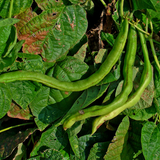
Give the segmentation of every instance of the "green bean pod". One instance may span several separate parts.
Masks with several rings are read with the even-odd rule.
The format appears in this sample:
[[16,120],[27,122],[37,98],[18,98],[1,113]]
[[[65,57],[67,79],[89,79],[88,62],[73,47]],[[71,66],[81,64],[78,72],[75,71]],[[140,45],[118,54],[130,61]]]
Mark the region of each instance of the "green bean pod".
[[[112,103],[105,105],[97,105],[84,109],[83,112],[85,114],[82,114],[78,112],[72,115],[65,121],[64,122],[63,126],[65,130],[68,128],[69,128],[77,121],[85,119],[91,117],[99,116],[107,114],[124,104],[127,101],[128,97],[128,96],[132,90],[133,86],[132,77],[132,67],[134,64],[135,57],[137,46],[137,33],[134,27],[131,26],[129,31],[128,40],[125,58],[124,62],[123,73],[124,78],[124,82],[121,94],[120,94],[116,97]],[[94,121],[94,126],[96,126],[96,122],[99,127],[98,121]]]
[[92,130],[92,135],[96,131],[98,127],[98,123],[100,124],[104,122],[105,121],[112,119],[118,115],[123,111],[128,108],[132,107],[133,106],[139,101],[141,96],[145,89],[149,84],[152,78],[152,71],[150,61],[149,59],[147,47],[145,38],[142,32],[139,31],[140,40],[142,47],[142,49],[144,57],[144,67],[140,82],[140,84],[138,88],[129,98],[125,104],[106,115],[105,116],[101,116],[95,119]]
[[[127,45],[126,50],[125,58],[124,60],[123,73],[124,81],[122,90],[119,97],[123,99],[121,101],[122,103],[116,107],[120,107],[122,105],[127,101],[128,97],[131,92],[133,88],[133,82],[132,78],[133,72],[133,67],[135,60],[136,53],[137,47],[137,32],[135,28],[136,27],[130,26],[128,37]],[[95,133],[98,128],[107,120],[108,120],[108,116],[109,114],[114,115],[111,113],[115,111],[114,110],[108,114],[100,116],[100,117],[95,118],[94,122],[93,120],[92,134]],[[112,104],[114,105],[115,103],[113,100]]]
[[118,60],[124,48],[126,42],[128,31],[128,21],[126,18],[123,23],[119,34],[116,39],[113,47],[109,54],[104,62],[96,72],[87,78],[83,80],[81,80],[74,82],[68,82],[60,81],[55,78],[39,73],[32,72],[26,71],[17,71],[5,73],[0,75],[0,82],[3,83],[11,82],[19,80],[21,81],[24,80],[29,80],[39,82],[43,84],[52,88],[55,88],[64,91],[81,91],[86,89],[97,84],[98,83],[107,75]]

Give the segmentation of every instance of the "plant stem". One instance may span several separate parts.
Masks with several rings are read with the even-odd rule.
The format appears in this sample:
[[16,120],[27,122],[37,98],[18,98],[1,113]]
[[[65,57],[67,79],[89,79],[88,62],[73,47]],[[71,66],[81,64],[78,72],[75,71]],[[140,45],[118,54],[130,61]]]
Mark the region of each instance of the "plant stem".
[[156,55],[156,53],[153,42],[153,39],[150,38],[149,40],[151,47],[152,53],[156,64],[159,70],[160,70],[160,65],[158,59]]
[[11,18],[12,17],[13,5],[13,1],[15,0],[10,0],[10,3],[9,14],[8,18]]
[[26,123],[13,126],[0,130],[0,134],[1,133],[8,130],[18,127],[27,125],[34,124],[33,122],[29,122],[31,123]]
[[107,6],[105,2],[103,1],[105,0],[100,0],[106,9]]
[[148,18],[146,18],[146,32],[148,32]]
[[120,4],[119,8],[120,6],[119,14],[121,18],[122,20],[123,18],[124,13],[123,12],[124,0],[120,0]]
[[131,0],[129,0],[129,4],[131,12],[133,11],[133,8]]
[[157,41],[153,39],[152,38],[153,42],[154,42],[158,44],[160,44],[160,42]]
[[140,150],[132,157],[135,159],[141,154],[143,153],[142,150]]
[[151,20],[150,19],[150,24],[151,32],[151,36],[153,36],[153,25]]
[[129,21],[129,24],[133,25],[133,26],[143,33],[147,34],[149,36],[151,34],[147,32],[137,26],[136,24],[132,23]]

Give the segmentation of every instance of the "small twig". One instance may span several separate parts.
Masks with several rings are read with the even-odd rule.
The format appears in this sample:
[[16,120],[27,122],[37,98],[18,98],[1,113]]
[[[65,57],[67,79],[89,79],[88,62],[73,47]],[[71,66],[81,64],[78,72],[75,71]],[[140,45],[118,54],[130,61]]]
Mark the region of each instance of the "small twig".
[[0,130],[0,134],[1,133],[8,130],[18,127],[27,125],[34,124],[33,122],[29,122],[31,123],[26,123],[13,126]]
[[105,2],[103,1],[105,0],[100,0],[106,9],[107,6]]
[[155,62],[159,70],[160,70],[160,66],[156,53],[153,42],[153,39],[151,38],[149,38],[149,40],[152,52]]
[[152,38],[153,42],[154,42],[158,44],[160,44],[160,42],[157,41],[153,39]]
[[131,23],[129,20],[129,24],[133,25],[133,26],[143,33],[144,33],[149,36],[151,34],[147,32],[138,27],[137,24]]

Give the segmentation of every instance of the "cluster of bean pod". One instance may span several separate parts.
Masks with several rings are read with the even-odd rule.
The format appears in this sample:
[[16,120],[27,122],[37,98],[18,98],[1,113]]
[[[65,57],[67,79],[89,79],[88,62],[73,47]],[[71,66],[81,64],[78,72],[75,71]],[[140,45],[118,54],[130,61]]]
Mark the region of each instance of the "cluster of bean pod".
[[[108,74],[119,59],[125,46],[127,40],[126,52],[124,61],[123,72],[124,81],[122,90],[120,94],[109,104],[105,105],[95,105],[88,108],[83,109],[83,112],[78,112],[73,114],[66,118],[63,124],[64,131],[69,128],[76,122],[90,117],[96,117],[93,123],[93,128],[92,133],[94,133],[100,125],[102,125],[104,122],[113,118],[119,114],[127,108],[131,107],[136,104],[139,100],[144,90],[149,84],[151,80],[152,76],[151,64],[149,60],[147,47],[146,44],[146,40],[144,34],[140,31],[138,31],[132,25],[130,26],[127,18],[124,18],[121,27],[119,34],[116,39],[113,47],[106,59],[99,69],[93,74],[89,77],[85,79],[74,82],[66,82],[60,81],[55,78],[39,73],[24,71],[17,71],[5,73],[0,75],[0,83],[4,83],[11,82],[19,80],[29,80],[39,82],[50,87],[58,89],[64,91],[81,91],[93,86],[97,84]],[[144,59],[144,67],[140,82],[138,89],[134,93],[130,94],[132,90],[133,86],[132,75],[134,62],[137,49],[137,32],[139,33],[140,40],[142,48]],[[142,26],[137,26],[140,28]]]
[[[106,121],[111,119],[115,117],[119,114],[124,110],[133,106],[139,101],[141,96],[145,89],[149,84],[152,78],[152,71],[150,62],[148,54],[148,51],[144,34],[140,31],[138,31],[132,26],[129,26],[129,34],[128,31],[128,21],[129,20],[125,19],[122,26],[123,28],[120,32],[120,34],[128,35],[127,37],[125,36],[122,37],[128,38],[126,49],[125,57],[124,61],[123,72],[124,81],[122,90],[120,94],[110,103],[106,105],[95,105],[85,109],[83,109],[83,112],[78,112],[73,114],[67,118],[64,122],[63,127],[65,130],[71,127],[75,122],[91,117],[98,117],[93,121],[92,134],[95,133],[98,128]],[[132,76],[134,63],[137,49],[137,32],[139,33],[140,40],[142,48],[144,60],[144,67],[139,86],[135,92],[131,94],[130,94],[132,90],[133,86]],[[120,43],[121,43],[119,35],[116,40]],[[138,25],[138,28],[142,29],[140,25]]]

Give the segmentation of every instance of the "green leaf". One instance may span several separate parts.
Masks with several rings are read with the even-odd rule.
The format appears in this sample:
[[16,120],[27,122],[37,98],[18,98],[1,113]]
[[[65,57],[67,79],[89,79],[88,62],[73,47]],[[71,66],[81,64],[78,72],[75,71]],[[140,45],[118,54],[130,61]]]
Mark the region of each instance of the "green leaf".
[[34,156],[38,155],[40,151],[41,152],[42,152],[46,150],[47,149],[52,149],[59,150],[65,148],[65,147],[67,144],[68,143],[67,136],[66,132],[63,130],[62,126],[57,127],[53,125],[53,126],[48,129],[43,133],[42,134],[42,135],[39,141],[36,145],[31,153],[31,157]]
[[24,120],[32,120],[33,118],[33,116],[31,115],[29,107],[26,108],[28,109],[23,109],[19,106],[16,104],[12,102],[11,105],[10,109],[7,113],[7,116],[12,118],[16,118]]
[[[160,20],[160,9],[158,12],[148,9],[148,11],[150,15],[153,26],[153,28],[154,32],[158,34],[159,30]],[[146,18],[147,17],[143,15],[143,20],[145,23]]]
[[[31,0],[23,0],[25,1],[18,0],[14,0],[13,3],[13,7],[12,16],[18,15],[19,14],[23,12],[28,8],[31,7],[33,1]],[[0,16],[4,18],[7,18],[9,16],[10,0],[1,0],[0,3]]]
[[[87,159],[88,156],[90,152],[91,146],[92,148],[94,144],[98,142],[102,142],[107,140],[107,136],[106,133],[95,133],[95,134],[91,136],[92,135],[86,134],[88,135],[84,135],[78,138],[79,144],[78,146],[80,155],[80,159]],[[73,159],[78,160],[79,158],[74,155],[73,158]],[[107,145],[106,148],[103,149],[107,149]]]
[[155,98],[156,98],[160,97],[160,73],[159,69],[155,67],[154,74],[155,72],[154,77],[155,92]]
[[7,44],[6,49],[7,47],[6,51],[3,55],[4,58],[9,55],[11,51],[16,44],[17,40],[17,32],[15,27],[13,25],[11,28],[11,33],[7,42]]
[[[146,23],[146,19],[149,18],[150,18],[153,25],[153,31],[158,34],[159,30],[160,20],[160,2],[157,0],[150,0],[150,1],[154,6],[155,9],[149,8],[151,7],[146,8],[147,10],[147,14],[149,13],[149,15],[147,15],[146,14],[139,11],[136,12],[138,13],[134,14],[145,23]],[[150,28],[150,25],[149,26]]]
[[62,8],[64,8],[63,0],[58,0],[60,1],[54,0],[35,0],[39,7],[43,10],[51,10],[49,9],[54,8],[56,13],[56,11],[61,11]]
[[61,154],[62,153],[57,150],[53,149],[48,149],[44,151],[41,155],[41,157],[47,160],[54,160],[52,159],[57,160],[63,159],[63,155]]
[[127,135],[129,127],[129,119],[126,115],[126,117],[124,117],[118,128],[116,132],[116,134],[113,139],[108,148],[106,155],[104,157],[105,160],[110,160],[112,159],[117,160],[121,160],[121,155],[125,144],[128,138],[127,139]]
[[18,69],[21,70],[31,71],[35,72],[39,72],[44,74],[45,72],[45,67],[42,59],[41,56],[37,55],[30,54],[20,53],[19,52],[18,57],[22,59],[22,61],[18,62],[17,65]]
[[[51,89],[49,95],[48,99],[48,103],[41,111],[40,109],[38,110],[39,114],[38,115],[38,119],[42,121],[43,123],[47,123],[48,124],[56,120],[61,117],[63,117],[65,113],[66,113],[73,103],[77,97],[77,94],[79,95],[79,93],[76,94],[76,93],[66,92],[53,89]],[[44,107],[44,104],[43,105]]]
[[3,54],[3,58],[7,56],[13,48],[15,45],[17,41],[17,35],[16,28],[14,26],[6,25],[8,26],[4,26],[0,27],[0,47],[1,45],[0,54],[0,58]]
[[71,3],[76,4],[77,4],[84,1],[85,0],[69,0]]
[[48,104],[48,99],[50,90],[51,89],[45,86],[42,86],[38,92],[35,99],[29,104],[31,105],[29,105],[33,115],[36,117],[35,120],[36,123],[40,131],[41,129],[41,131],[44,130],[48,125],[48,123],[44,123],[39,120],[39,117],[38,117],[41,112]]
[[[39,156],[35,156],[31,158],[27,159],[28,160],[42,160],[40,159],[47,160],[63,160],[61,159],[65,160],[69,160],[69,156],[68,156],[62,152],[64,150],[60,151],[53,149],[47,149],[43,152],[41,152]],[[66,153],[65,150],[64,152]]]
[[80,156],[79,145],[78,136],[76,135],[69,137],[69,141],[72,149],[76,157],[80,158],[81,154]]
[[76,58],[68,56],[65,60],[58,62],[57,63],[55,66],[53,74],[53,77],[55,77],[60,80],[63,81],[68,81],[68,82],[77,80],[81,79],[83,75],[87,72],[88,68],[89,68],[87,64]]
[[4,26],[0,27],[0,45],[2,45],[6,43],[9,37],[11,30],[11,26]]
[[[81,159],[86,159],[86,154],[85,156],[86,153],[85,152],[87,148],[87,142],[89,142],[91,138],[90,135],[85,135],[81,137],[78,139],[78,146],[77,147],[79,148],[77,148],[79,151],[79,155]],[[72,158],[72,159],[77,160],[79,159],[75,154]]]
[[19,160],[23,158],[24,157],[26,157],[26,148],[24,144],[22,143],[21,142],[18,146],[18,149],[16,154],[14,158],[14,160]]
[[142,134],[141,132],[142,136],[141,138],[142,148],[143,154],[145,158],[145,160],[158,160],[160,156],[159,147],[160,149],[160,124],[157,125],[152,122],[146,122],[142,129]]
[[[154,82],[153,77],[150,83],[145,89],[142,95],[141,96],[141,97],[137,104],[136,104],[130,108],[126,109],[123,113],[123,114],[127,115],[131,118],[137,120],[146,120],[150,118],[155,114],[156,110],[154,106],[152,106],[153,99],[154,95]],[[136,68],[134,67],[133,73],[133,77],[135,77],[134,80],[134,90],[136,90],[138,88],[141,76],[141,73],[143,69],[143,67]],[[135,76],[136,74],[136,78]]]
[[[95,6],[92,0],[85,0],[85,2],[82,2],[81,5],[87,12],[88,14],[93,15],[94,11],[94,8]],[[80,0],[82,1],[84,0]]]
[[84,122],[85,121],[81,121],[76,123],[71,127],[71,128],[67,130],[68,135],[70,144],[73,151],[76,157],[77,156],[79,158],[80,158],[79,143],[78,136],[77,135],[80,131]]
[[[19,22],[21,20],[14,18],[6,18],[4,19],[0,19],[0,27],[5,27],[10,26]],[[2,2],[1,0],[0,4]]]
[[1,133],[0,136],[1,141],[0,142],[0,159],[4,159],[10,156],[13,151],[18,145],[19,144],[25,141],[28,138],[29,134],[30,136],[33,132],[34,134],[35,128],[31,128],[23,130],[25,129],[23,128],[24,129],[20,128],[17,128],[19,129],[14,129]]
[[109,85],[110,84],[104,84],[106,85],[99,86],[95,86],[88,89],[84,91],[74,103],[70,109],[67,113],[62,120],[62,121],[66,119],[69,115],[79,111],[86,107],[96,100],[97,99],[103,95],[103,94],[107,89]]
[[[141,13],[143,12],[137,11],[135,12],[135,16],[142,21],[144,22],[142,23],[146,23],[146,19],[148,18],[152,20],[151,21],[153,25],[153,30],[157,35],[159,31],[160,19],[160,2],[157,0],[151,0],[156,10],[155,10],[148,8],[147,9],[147,14],[145,13]],[[150,25],[149,26],[150,28]]]
[[[112,101],[112,96],[116,89],[119,82],[120,81],[113,81],[109,86],[107,92],[107,93],[103,101],[104,104],[109,102],[106,101]],[[112,80],[113,80],[113,79],[112,78]]]
[[[121,23],[120,24],[121,19],[119,15],[120,5],[121,1],[117,1],[115,5],[114,4],[115,8],[114,13],[113,12],[112,17],[115,23],[116,27],[118,30],[119,31],[120,31],[120,27]],[[130,7],[128,1],[124,1],[124,4],[123,9],[124,15],[128,15],[128,13],[130,9]]]
[[95,143],[92,148],[91,147],[90,153],[87,160],[102,160],[106,152],[107,147],[108,149],[109,142],[98,142],[100,143]]
[[[86,31],[87,27],[87,23],[86,14],[83,8],[77,5],[75,6],[70,5],[65,7],[62,3],[62,1],[52,1],[52,3],[47,2],[42,5],[42,7],[40,3],[41,8],[46,10],[44,10],[40,15],[37,15],[30,10],[29,9],[25,12],[18,16],[18,18],[22,20],[16,25],[18,30],[19,35],[18,36],[19,40],[23,40],[22,39],[26,40],[23,46],[23,52],[38,54],[41,54],[44,60],[46,61],[53,62],[59,60],[61,60],[65,58],[70,48],[73,46],[82,38]],[[29,21],[24,21],[24,19],[26,19]],[[25,26],[29,26],[29,29]]]
[[[46,45],[45,46],[44,50],[45,58],[50,61],[64,58],[70,48],[76,44],[83,36],[86,31],[87,27],[86,13],[85,12],[83,8],[77,5],[78,6],[69,6],[65,8],[56,26],[48,35],[48,41],[45,42]],[[53,53],[57,54],[55,55],[51,54]]]
[[116,8],[116,9],[112,15],[112,17],[118,30],[120,31],[120,24],[119,23],[120,19],[118,11],[119,9],[118,10],[119,6],[119,1],[117,1],[115,6]]
[[[86,34],[78,41],[80,42],[78,42],[69,50],[68,55],[74,56],[75,54],[79,52],[79,49],[80,51],[82,47],[84,51],[85,45],[86,44],[88,43],[88,38]],[[82,56],[84,56],[83,54]]]
[[16,60],[18,53],[18,52],[21,48],[22,45],[24,41],[20,41],[17,43],[16,44],[11,52],[7,57],[3,58],[1,56],[0,61],[0,72],[5,71],[11,67],[14,63]]
[[121,74],[121,63],[119,63],[117,67],[115,67],[117,68],[113,70],[106,75],[102,81],[97,84],[97,85],[110,83],[116,81],[120,78]]
[[[130,127],[129,132],[128,143],[130,144],[134,151],[134,155],[135,157],[137,153],[138,154],[142,149],[141,142],[141,133],[143,125],[143,122],[141,121],[130,120]],[[141,154],[137,156],[138,160],[141,159],[139,160],[144,160],[143,154]]]
[[152,117],[152,116],[156,114],[157,111],[155,107],[153,106],[152,106],[148,108],[141,108],[143,109],[139,108],[132,108],[134,109],[130,108],[131,109],[126,109],[123,113],[123,114],[127,115],[131,118],[135,120],[147,120]]
[[85,42],[87,43],[83,44],[76,54],[74,54],[74,57],[81,60],[82,61],[84,61],[86,56],[86,51],[88,46],[88,42]]
[[[55,89],[51,89],[47,87],[42,87],[40,91],[30,105],[33,115],[37,117],[37,118],[41,121],[36,120],[41,126],[40,121],[44,123],[48,124],[56,120],[64,115],[69,109],[72,105],[75,100],[80,93],[79,92],[75,93],[62,91]],[[71,81],[80,79],[83,75],[87,71],[88,67],[85,63],[73,57],[67,57],[66,59],[62,61],[55,64],[54,68],[52,68],[48,74],[62,81]],[[44,128],[39,128],[40,130]]]
[[33,157],[26,160],[41,160],[41,156],[35,156]]
[[7,113],[10,108],[11,103],[12,99],[12,95],[10,90],[6,84],[2,83],[0,83],[0,118],[2,118]]
[[157,0],[151,0],[152,3],[156,9],[156,11],[158,11],[159,13],[160,9],[160,2]]
[[141,132],[143,125],[142,121],[136,121],[132,120],[131,119],[130,124],[131,129],[129,131],[129,141],[133,148],[134,148],[135,152],[136,152],[141,149],[141,141],[140,143],[141,139]]
[[24,109],[27,109],[27,107],[32,101],[35,97],[37,93],[37,88],[32,82],[28,81],[14,81],[16,82],[12,82],[8,84],[11,90],[13,96],[12,97],[15,102]]
[[158,99],[154,98],[153,105],[155,107],[156,111],[158,114],[159,116],[160,114],[160,98],[156,98]]
[[70,160],[70,157],[68,152],[64,149],[65,150],[60,150],[60,151],[63,156],[63,160]]
[[113,47],[115,39],[114,38],[113,34],[107,33],[106,33],[102,31],[101,33],[101,37],[103,41],[107,41],[110,46]]
[[103,63],[107,56],[107,49],[100,49],[95,57],[95,61],[96,65],[98,63]]
[[133,2],[133,6],[134,10],[148,9],[151,9],[156,11],[156,9],[152,2],[152,0],[134,0]]

